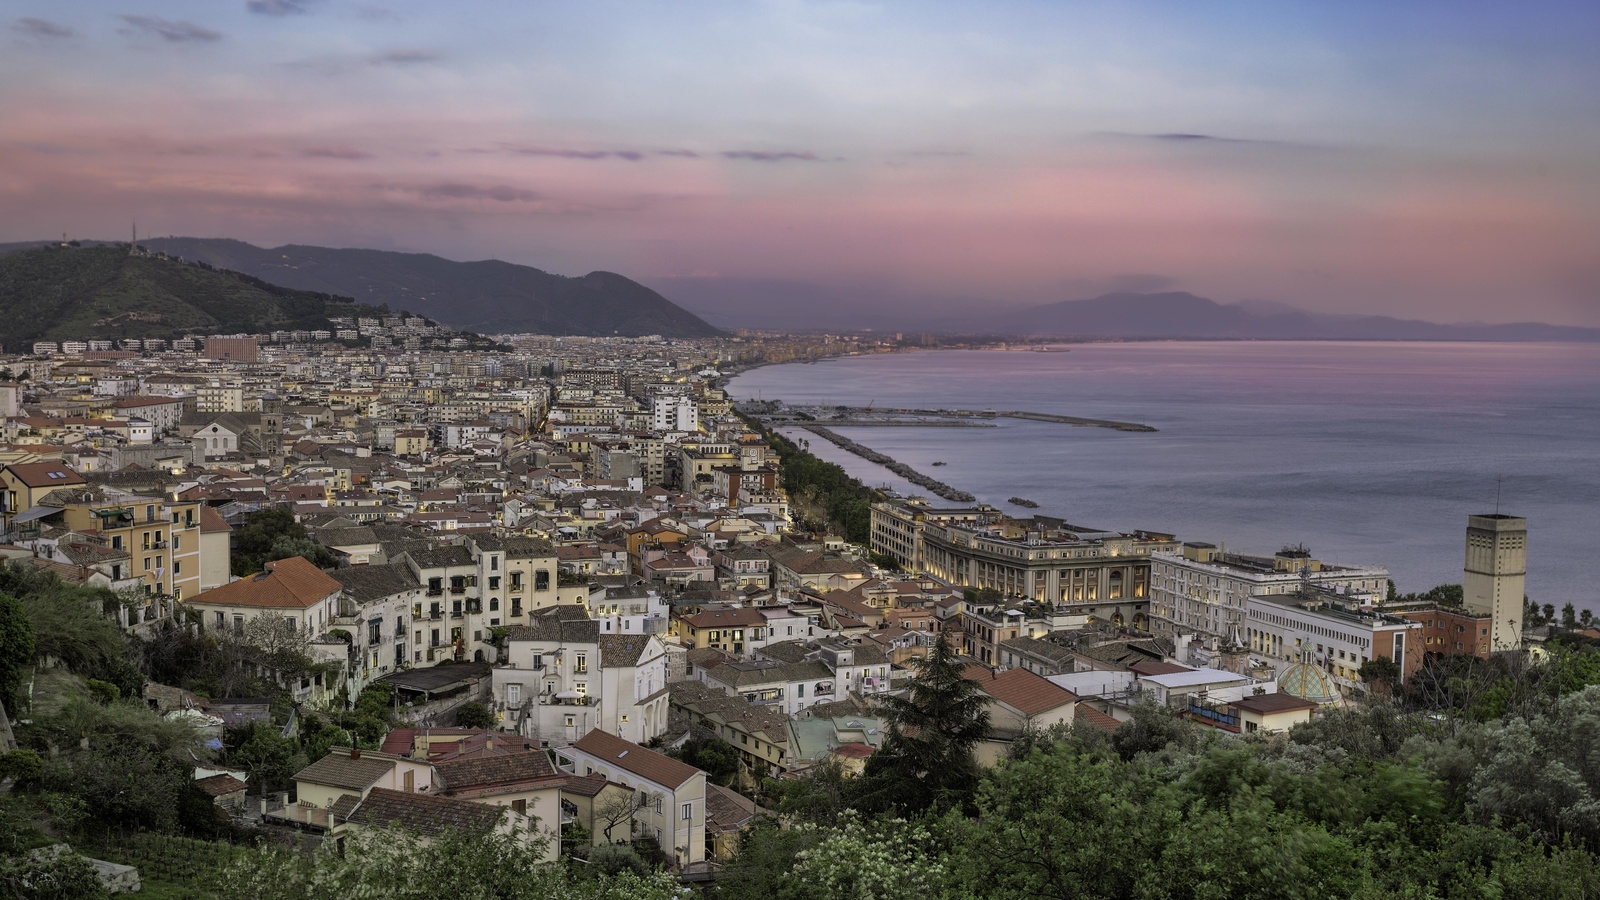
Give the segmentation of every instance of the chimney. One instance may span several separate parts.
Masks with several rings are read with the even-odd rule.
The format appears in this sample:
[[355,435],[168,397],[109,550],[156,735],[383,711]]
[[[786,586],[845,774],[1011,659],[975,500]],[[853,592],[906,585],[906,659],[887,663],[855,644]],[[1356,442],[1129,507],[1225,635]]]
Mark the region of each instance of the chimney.
[[361,752],[359,748],[352,748],[350,751],[350,760],[359,760],[361,757]]

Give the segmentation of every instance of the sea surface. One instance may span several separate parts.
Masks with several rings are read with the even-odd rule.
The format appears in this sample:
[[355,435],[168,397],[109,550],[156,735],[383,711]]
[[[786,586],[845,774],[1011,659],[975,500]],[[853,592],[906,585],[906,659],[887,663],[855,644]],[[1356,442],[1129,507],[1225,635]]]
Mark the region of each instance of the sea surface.
[[[1016,515],[1031,514],[1006,502],[1012,495],[1037,501],[1037,512],[1108,530],[1149,529],[1261,555],[1303,543],[1324,562],[1386,566],[1403,593],[1461,581],[1467,515],[1496,511],[1528,517],[1528,594],[1538,602],[1600,610],[1600,344],[1269,342],[1155,342],[1070,345],[1069,352],[935,350],[865,356],[754,369],[731,380],[732,396],[809,404],[1022,410],[1145,423],[1160,430],[1147,434],[1000,418],[994,428],[845,427],[838,432]],[[928,492],[805,431],[788,433],[869,484],[923,496]]]

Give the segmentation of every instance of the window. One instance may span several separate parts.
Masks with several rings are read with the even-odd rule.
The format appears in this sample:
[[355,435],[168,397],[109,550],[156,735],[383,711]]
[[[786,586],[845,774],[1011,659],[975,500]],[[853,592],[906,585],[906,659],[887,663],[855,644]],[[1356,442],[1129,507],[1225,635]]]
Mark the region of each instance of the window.
[[499,558],[496,556],[490,556],[491,566],[491,571],[499,571]]
[[143,561],[144,565],[144,570],[148,572],[152,570],[152,558],[146,556]]
[[577,653],[576,658],[575,673],[586,673],[588,670],[586,653]]
[[181,561],[174,560],[173,567],[173,575],[176,576],[181,574]]
[[549,589],[550,585],[550,575],[548,570],[540,570],[535,572],[535,582],[534,589],[537,591],[545,591]]
[[181,546],[182,534],[175,534],[172,538],[172,549],[175,553],[181,550]]
[[489,611],[498,611],[500,607],[500,600],[496,597],[491,597],[489,604]]
[[576,717],[573,715],[566,715],[564,718],[564,727],[571,728],[575,727],[575,723]]
[[681,817],[683,821],[691,821],[693,817],[693,806],[692,801],[688,803],[683,803],[681,807]]
[[574,691],[582,697],[587,697],[587,682],[574,682]]
[[521,684],[508,684],[506,696],[507,703],[512,706],[519,705],[520,699]]

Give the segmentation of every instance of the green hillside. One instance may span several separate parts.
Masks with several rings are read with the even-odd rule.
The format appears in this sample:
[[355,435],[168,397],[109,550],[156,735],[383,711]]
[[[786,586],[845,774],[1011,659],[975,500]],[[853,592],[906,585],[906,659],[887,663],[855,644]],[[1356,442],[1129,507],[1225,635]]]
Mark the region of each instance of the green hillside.
[[130,255],[126,245],[89,247],[46,247],[0,256],[0,344],[16,349],[37,340],[147,338],[173,338],[185,335],[330,328],[329,316],[387,315],[387,308],[354,304],[347,298],[280,287],[249,276],[157,255]]

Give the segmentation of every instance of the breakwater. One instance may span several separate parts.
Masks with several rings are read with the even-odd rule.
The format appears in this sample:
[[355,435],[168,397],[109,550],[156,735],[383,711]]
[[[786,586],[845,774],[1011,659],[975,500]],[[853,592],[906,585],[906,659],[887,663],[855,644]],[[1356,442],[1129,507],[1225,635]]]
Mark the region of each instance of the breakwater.
[[798,423],[797,426],[822,438],[849,452],[880,465],[911,482],[947,500],[954,502],[971,502],[975,500],[975,496],[918,472],[907,465],[862,445],[819,425]]
[[[786,425],[819,422],[834,426],[866,427],[875,426],[985,426],[993,419],[1006,418],[1064,424],[1079,427],[1097,427],[1126,432],[1157,432],[1156,428],[1142,423],[1062,415],[1021,410],[998,411],[994,410],[940,409],[806,405],[790,407],[772,418]],[[794,416],[798,421],[783,420],[783,414]]]

